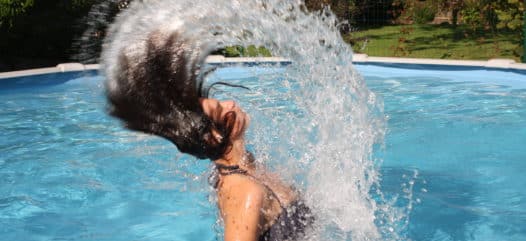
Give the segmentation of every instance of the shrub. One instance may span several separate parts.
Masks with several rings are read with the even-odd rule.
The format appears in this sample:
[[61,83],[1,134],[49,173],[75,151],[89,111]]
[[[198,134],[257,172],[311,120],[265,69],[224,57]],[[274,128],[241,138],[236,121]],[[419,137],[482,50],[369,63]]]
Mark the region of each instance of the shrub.
[[218,54],[222,55],[226,57],[268,57],[272,56],[269,50],[262,46],[258,47],[254,46],[255,45],[250,45],[246,47],[238,45],[236,46],[229,46],[214,52],[213,54]]
[[421,3],[423,4],[416,4],[413,8],[413,19],[415,23],[419,24],[423,24],[431,22],[434,19],[437,12],[437,9],[431,4],[425,3]]
[[405,24],[409,23],[424,24],[433,21],[435,17],[439,10],[439,4],[438,0],[428,0],[424,1],[418,0],[397,0],[393,2],[393,9],[397,11],[395,15],[397,16],[396,22]]
[[524,1],[514,0],[502,1],[504,0],[493,1],[492,5],[498,17],[499,23],[497,24],[497,28],[502,29],[517,30],[521,30],[523,26],[524,22],[524,13],[526,10],[526,5]]
[[34,1],[32,0],[3,0],[1,1],[0,2],[0,27],[3,25],[8,25],[8,27],[12,27],[14,18],[18,16],[23,14],[34,5]]
[[223,55],[226,57],[238,57],[242,56],[242,54],[243,50],[241,46],[228,46],[230,47],[226,47],[223,51],[219,51],[221,55]]

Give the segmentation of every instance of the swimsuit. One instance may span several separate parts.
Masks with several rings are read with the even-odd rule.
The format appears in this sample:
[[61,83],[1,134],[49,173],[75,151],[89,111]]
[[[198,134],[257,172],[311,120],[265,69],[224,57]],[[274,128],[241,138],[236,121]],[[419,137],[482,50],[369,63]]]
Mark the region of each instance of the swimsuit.
[[[258,239],[258,241],[293,241],[300,240],[303,236],[307,227],[311,226],[314,221],[314,218],[310,209],[301,199],[297,199],[291,202],[287,207],[283,206],[280,200],[278,199],[276,194],[265,184],[261,183],[271,194],[278,202],[282,210],[277,218],[274,222]],[[232,166],[219,165],[217,167],[217,174],[222,175],[238,174],[247,176],[257,180],[256,178],[251,175],[245,170],[241,169],[238,165]],[[219,180],[217,178],[214,184],[214,188],[217,188]]]
[[308,206],[306,206],[304,202],[299,200],[294,200],[296,201],[291,202],[288,207],[282,207],[282,211],[271,227],[264,232],[259,238],[258,241],[280,241],[289,240],[287,241],[299,240],[305,233],[305,229],[313,223],[314,219]]

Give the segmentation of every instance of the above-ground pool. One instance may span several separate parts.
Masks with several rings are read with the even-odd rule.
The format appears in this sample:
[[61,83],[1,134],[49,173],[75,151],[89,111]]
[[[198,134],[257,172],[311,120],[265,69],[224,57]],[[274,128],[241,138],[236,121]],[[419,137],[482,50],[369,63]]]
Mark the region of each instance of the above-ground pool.
[[[216,223],[216,209],[211,199],[207,176],[209,162],[195,160],[180,154],[166,140],[124,130],[118,122],[105,114],[105,100],[103,94],[103,78],[92,73],[69,73],[44,75],[0,80],[0,227],[0,240],[219,240],[220,225]],[[388,122],[385,144],[376,146],[374,155],[380,166],[382,192],[388,197],[409,195],[409,199],[398,203],[408,215],[408,223],[400,235],[404,240],[526,240],[526,153],[523,147],[526,142],[526,74],[521,72],[459,67],[402,66],[374,64],[361,64],[356,66],[364,76],[369,87],[382,98]],[[219,78],[231,79],[250,86],[261,84],[272,85],[272,81],[258,84],[256,75],[279,72],[287,67],[267,68],[253,67],[224,67],[215,72]],[[245,102],[253,101],[254,96],[247,95]],[[286,107],[287,103],[279,103],[278,108]],[[270,96],[266,101],[273,103]]]

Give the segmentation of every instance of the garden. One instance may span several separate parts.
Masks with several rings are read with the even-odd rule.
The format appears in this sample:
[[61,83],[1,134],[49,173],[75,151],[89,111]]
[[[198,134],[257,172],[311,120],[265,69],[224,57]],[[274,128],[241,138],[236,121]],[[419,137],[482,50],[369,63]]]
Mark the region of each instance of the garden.
[[[305,0],[305,10],[324,14],[329,10],[335,14],[339,21],[338,25],[344,39],[351,44],[355,52],[378,56],[453,59],[476,59],[506,58],[525,62],[524,47],[524,21],[525,5],[524,0],[390,0],[384,1],[362,0]],[[120,10],[127,7],[131,0],[0,0],[0,71],[9,71],[22,69],[53,66],[59,63],[68,62],[96,63],[107,25]],[[228,57],[247,56],[270,56],[271,52],[260,46],[232,46],[214,52]],[[110,12],[110,15],[98,16],[98,11]]]

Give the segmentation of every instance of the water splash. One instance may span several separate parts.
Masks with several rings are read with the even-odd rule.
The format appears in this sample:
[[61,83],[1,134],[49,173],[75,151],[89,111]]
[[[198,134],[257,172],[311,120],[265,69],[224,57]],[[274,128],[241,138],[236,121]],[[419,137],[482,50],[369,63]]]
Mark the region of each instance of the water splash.
[[[250,45],[265,46],[274,55],[292,59],[292,64],[279,74],[282,80],[281,85],[294,85],[294,90],[278,90],[271,85],[258,89],[265,95],[280,95],[294,103],[294,113],[287,113],[288,109],[266,108],[264,100],[247,104],[248,112],[262,118],[254,118],[249,144],[255,147],[257,159],[274,166],[304,191],[308,203],[316,211],[318,228],[310,235],[310,240],[364,240],[401,239],[398,223],[407,213],[397,211],[390,203],[382,198],[379,183],[378,165],[372,160],[373,145],[382,141],[385,131],[382,101],[366,87],[365,82],[352,65],[352,50],[342,39],[338,31],[336,18],[328,11],[308,13],[301,1],[265,0],[244,1],[238,0],[181,0],[175,1],[147,0],[133,2],[126,11],[120,14],[110,29],[102,59],[103,68],[107,76],[112,74],[118,52],[125,48],[140,46],[151,32],[160,30],[164,32],[177,31],[206,51],[233,45]],[[257,119],[271,120],[269,124]],[[265,82],[265,77],[261,77],[260,82]],[[271,158],[265,154],[272,152]]]

